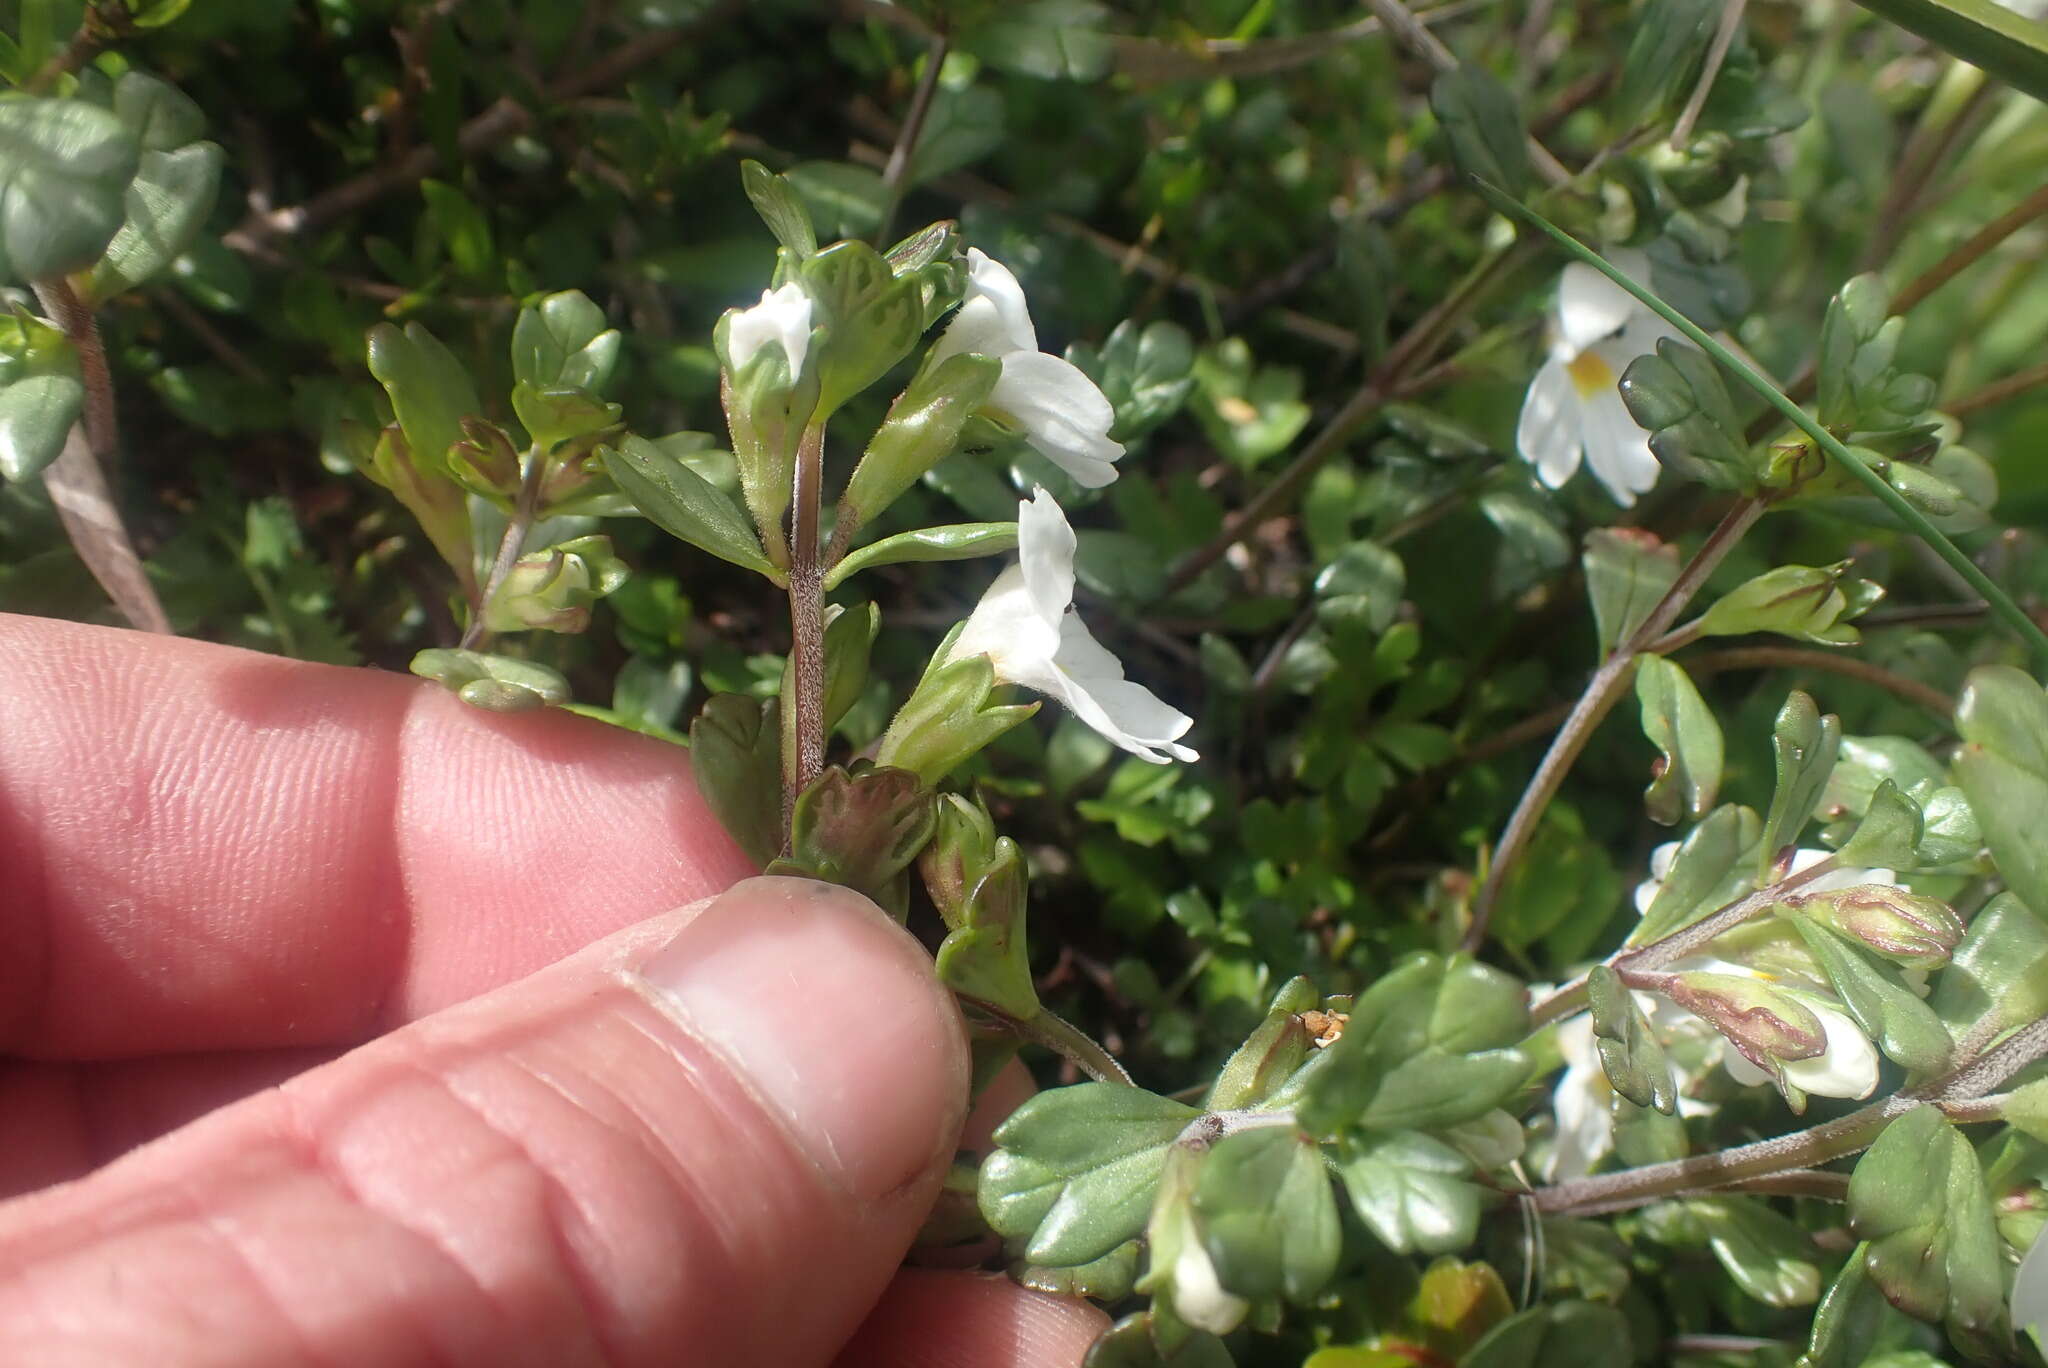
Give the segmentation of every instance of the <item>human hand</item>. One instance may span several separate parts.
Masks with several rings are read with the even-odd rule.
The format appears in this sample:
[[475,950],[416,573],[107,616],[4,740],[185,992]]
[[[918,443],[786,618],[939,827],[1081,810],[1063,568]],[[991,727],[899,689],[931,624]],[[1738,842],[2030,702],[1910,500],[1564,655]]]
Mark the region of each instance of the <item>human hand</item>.
[[0,615],[0,1183],[0,1259],[0,1362],[11,1364],[576,1363],[1069,1366],[1105,1323],[1098,1310],[976,1275],[895,1270],[952,1156],[963,1115],[968,1056],[958,1016],[915,942],[857,894],[796,880],[748,881],[696,906],[639,920],[730,886],[751,872],[702,807],[678,751],[555,712],[496,718],[397,675],[311,666],[203,644]]

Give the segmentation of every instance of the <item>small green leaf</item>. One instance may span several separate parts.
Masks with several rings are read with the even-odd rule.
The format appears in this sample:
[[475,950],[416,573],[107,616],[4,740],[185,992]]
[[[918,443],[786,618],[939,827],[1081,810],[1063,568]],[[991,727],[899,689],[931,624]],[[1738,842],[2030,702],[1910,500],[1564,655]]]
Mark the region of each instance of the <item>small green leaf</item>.
[[1922,839],[1923,817],[1921,805],[1908,797],[1891,780],[1886,779],[1874,790],[1863,819],[1837,853],[1839,860],[1846,866],[1886,868],[1911,868]]
[[1712,1252],[1742,1291],[1771,1307],[1808,1306],[1817,1300],[1822,1289],[1818,1254],[1807,1234],[1790,1220],[1749,1198],[1729,1196],[1691,1199],[1684,1204],[1689,1216],[1703,1227]]
[[1192,1107],[1134,1088],[1100,1082],[1043,1091],[1027,1101],[993,1132],[994,1149],[983,1163],[978,1196],[983,1214],[998,1235],[1028,1241],[1024,1256],[1036,1265],[1071,1267],[1099,1259],[1144,1229],[1169,1148],[1198,1113]]
[[1899,970],[1883,964],[1833,930],[1807,917],[1794,917],[1792,922],[1853,1019],[1889,1058],[1921,1074],[1933,1073],[1947,1066],[1952,1048],[1949,1036],[1935,1012],[1899,978]]
[[1677,548],[1638,528],[1596,528],[1587,534],[1582,559],[1588,595],[1594,614],[1599,650],[1603,658],[1629,637],[1677,580],[1680,568]]
[[1758,477],[1742,434],[1745,428],[1716,364],[1700,350],[1669,337],[1658,340],[1655,354],[1638,357],[1623,374],[1618,385],[1626,407],[1639,425],[1650,432],[1649,446],[1664,466],[1718,488],[1748,491],[1755,488]]
[[721,693],[709,697],[690,728],[691,766],[697,788],[734,841],[757,867],[765,867],[782,849],[779,700],[762,701],[743,694]]
[[1873,1355],[1880,1346],[1899,1341],[1910,1323],[1888,1303],[1866,1268],[1867,1244],[1856,1245],[1816,1310],[1808,1347],[1794,1368],[1861,1368],[1881,1361]]
[[1999,871],[2013,892],[2039,914],[2048,917],[2048,843],[2040,839],[2040,815],[2048,810],[2048,694],[2026,674],[2007,666],[1982,666],[1967,676],[1955,722],[1965,744],[1954,761],[1955,777],[1966,794]]
[[1533,181],[1526,129],[1515,97],[1486,71],[1467,62],[1439,74],[1431,85],[1430,104],[1447,142],[1450,159],[1459,171],[1502,187],[1510,194],[1521,194]]
[[915,770],[934,785],[1004,732],[1035,714],[1039,704],[996,704],[990,698],[996,686],[992,666],[986,654],[950,661],[946,656],[959,631],[956,627],[934,655],[931,664],[891,723],[876,749],[877,762]]
[[741,162],[742,185],[749,200],[779,243],[800,259],[809,257],[817,251],[817,239],[808,211],[799,195],[787,179],[772,172],[758,161],[748,159]]
[[1817,371],[1818,378],[1817,414],[1824,426],[1842,433],[1890,432],[1905,428],[1919,420],[1934,398],[1935,384],[1927,377],[1898,371],[1893,362],[1906,319],[1891,315],[1886,290],[1877,275],[1863,275],[1850,280],[1832,300],[1822,325]]
[[1337,1166],[1355,1212],[1384,1245],[1398,1253],[1447,1253],[1467,1247],[1476,1237],[1481,1191],[1468,1180],[1472,1167],[1463,1155],[1427,1135],[1406,1131],[1341,1142]]
[[112,91],[112,113],[128,130],[141,150],[163,152],[179,149],[203,136],[207,123],[202,109],[178,88],[146,72],[132,68],[122,74]]
[[1605,1074],[1615,1092],[1637,1107],[1650,1108],[1667,1115],[1676,1113],[1677,1090],[1670,1063],[1657,1036],[1612,968],[1599,964],[1587,976],[1588,999],[1597,1051]]
[[1010,522],[947,525],[910,531],[881,539],[848,553],[826,577],[825,588],[830,590],[861,571],[891,564],[949,561],[1004,554],[1015,549],[1017,541],[1017,524]]
[[966,49],[999,70],[1042,80],[1094,81],[1108,71],[1113,52],[1110,36],[1101,29],[1110,8],[1093,0],[1015,0],[996,6],[991,21],[975,26],[962,42]]
[[1746,863],[1760,839],[1762,823],[1752,808],[1725,804],[1707,815],[1684,839],[1642,919],[1627,941],[1634,946],[1663,938],[1747,892],[1753,886]]
[[965,425],[986,400],[1002,372],[999,359],[971,353],[960,353],[921,370],[895,402],[870,441],[841,498],[838,516],[852,527],[872,522],[911,486],[958,448]]
[[1460,1362],[1459,1368],[1629,1368],[1635,1358],[1629,1322],[1618,1309],[1588,1301],[1566,1301],[1539,1305],[1497,1324]]
[[411,672],[444,685],[469,704],[493,712],[520,712],[567,703],[572,695],[567,681],[556,671],[533,662],[468,650],[430,649],[416,653],[409,665]]
[[1373,633],[1383,633],[1395,622],[1406,588],[1406,571],[1400,557],[1390,550],[1372,541],[1357,541],[1344,548],[1318,574],[1314,582],[1315,606],[1318,619],[1333,626],[1352,621],[1363,622]]
[[1668,827],[1684,817],[1700,819],[1712,807],[1719,788],[1724,761],[1723,740],[1720,725],[1681,666],[1661,656],[1647,655],[1639,658],[1635,685],[1644,733],[1662,755],[1653,768],[1653,779],[1644,795],[1650,819]]
[[819,395],[814,422],[832,413],[847,399],[869,386],[902,359],[916,342],[924,328],[922,299],[916,279],[896,276],[887,260],[863,242],[842,240],[805,259],[796,270],[814,304],[814,347],[817,352]]
[[961,997],[991,1006],[1014,1020],[1028,1021],[1040,1011],[1025,940],[1026,878],[1022,854],[1014,841],[997,835],[987,809],[955,793],[939,798],[936,831],[918,859],[924,883],[949,932],[935,957],[940,980]]
[[172,151],[145,150],[124,195],[125,219],[92,272],[89,294],[95,304],[132,288],[159,274],[188,249],[214,206],[224,155],[220,146],[210,142],[191,142]]
[[1997,896],[1975,915],[1947,970],[1938,979],[1932,1000],[1935,1010],[1958,1041],[1975,1030],[2000,1033],[2048,1016],[2048,925],[2010,892]]
[[81,414],[85,392],[82,382],[74,375],[55,373],[28,376],[0,388],[0,478],[10,481],[26,480],[40,472],[60,455],[71,428]]
[[66,274],[93,264],[125,220],[125,191],[135,172],[140,149],[131,133],[112,112],[77,99],[18,98],[0,101],[0,277],[25,282]]
[[780,582],[779,574],[770,566],[743,511],[728,496],[656,442],[630,435],[618,447],[604,449],[605,465],[620,488],[648,518],[669,533],[716,556]]
[[514,384],[525,384],[537,391],[564,389],[601,394],[616,364],[621,344],[620,333],[608,327],[603,312],[578,289],[549,294],[536,305],[523,306],[514,327],[510,346]]
[[1827,567],[1781,566],[1750,580],[1716,601],[1698,621],[1700,635],[1721,636],[1765,632],[1831,645],[1855,644],[1861,635],[1849,622],[1883,599],[1883,588],[1871,582],[1845,577],[1851,562],[1846,560]]
[[419,181],[426,211],[422,226],[436,236],[456,271],[466,275],[479,275],[488,270],[495,258],[489,218],[479,206],[455,186],[429,178]]
[[401,329],[389,323],[376,325],[368,334],[368,368],[386,390],[411,455],[427,472],[447,474],[449,449],[463,439],[462,418],[482,415],[482,406],[469,375],[459,360],[422,325],[414,321]]
[[1776,781],[1758,852],[1758,881],[1767,880],[1782,851],[1795,843],[1811,818],[1834,763],[1841,736],[1839,717],[1821,714],[1811,697],[1795,689],[1774,722],[1772,741],[1776,768]]
[[853,888],[901,919],[907,910],[899,878],[930,839],[936,823],[935,794],[914,774],[906,770],[874,767],[858,761],[852,770],[831,765],[797,797],[791,819],[788,853],[768,866],[764,873],[798,875]]
[[1203,1155],[1192,1198],[1205,1246],[1223,1286],[1244,1297],[1283,1295],[1297,1303],[1307,1303],[1333,1275],[1341,1248],[1340,1218],[1318,1144],[1291,1126],[1269,1126],[1224,1136]]
[[1116,415],[1109,434],[1115,440],[1128,444],[1145,436],[1179,412],[1193,392],[1195,349],[1187,331],[1170,321],[1157,320],[1140,327],[1135,320],[1126,320],[1115,327],[1099,349],[1077,341],[1066,350],[1066,358],[1092,379],[1110,401]]

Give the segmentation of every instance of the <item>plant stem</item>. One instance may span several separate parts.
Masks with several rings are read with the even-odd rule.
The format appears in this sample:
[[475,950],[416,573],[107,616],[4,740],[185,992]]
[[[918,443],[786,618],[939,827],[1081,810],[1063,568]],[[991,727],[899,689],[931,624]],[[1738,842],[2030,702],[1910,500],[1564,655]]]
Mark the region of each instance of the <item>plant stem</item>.
[[1704,59],[1700,74],[1686,104],[1674,124],[1668,145],[1674,150],[1682,150],[1689,141],[1723,63],[1741,23],[1746,0],[1724,0],[1720,21]]
[[125,14],[115,6],[102,7],[100,0],[88,0],[78,27],[64,47],[49,57],[20,87],[23,93],[33,95],[45,93],[62,75],[76,71],[92,59],[109,39],[119,35],[120,27],[125,24]]
[[1042,1005],[1036,1015],[1029,1019],[1003,1018],[1019,1036],[1053,1050],[1096,1081],[1124,1086],[1135,1086],[1130,1075],[1112,1055],[1089,1036]]
[[1559,228],[1494,187],[1474,179],[1478,192],[1502,211],[1533,226],[1577,258],[1594,267],[1635,297],[1768,403],[1853,476],[1942,559],[2014,629],[2039,663],[2048,664],[2048,636],[2025,612],[1918,509],[1908,502],[1873,466],[1851,450],[1753,368],[1657,296]]
[[814,422],[805,428],[798,446],[792,491],[793,519],[788,592],[792,633],[791,675],[794,698],[783,705],[792,709],[796,755],[784,808],[792,810],[796,796],[822,773],[825,746],[823,572],[819,534],[824,426]]
[[[1653,970],[1671,964],[1774,905],[1781,898],[1838,867],[1831,856],[1755,891],[1653,942],[1635,948],[1625,947],[1604,962],[1618,972]],[[1587,977],[1583,976],[1533,1005],[1530,1023],[1533,1030],[1579,1010],[1586,1002]]]
[[945,33],[937,32],[932,35],[923,70],[913,94],[911,103],[883,171],[884,205],[874,237],[877,248],[885,245],[905,192],[908,172],[930,110],[941,70],[949,49],[949,39]]
[[2044,384],[2048,384],[2048,363],[2043,363],[2020,371],[1984,386],[1943,406],[1943,411],[1956,418],[1960,419],[2003,402]]
[[66,279],[53,277],[32,283],[39,304],[75,349],[85,396],[81,418],[68,435],[60,455],[43,472],[43,481],[70,542],[118,609],[139,629],[169,634],[173,630],[114,502],[106,474],[118,451],[119,433],[111,374],[96,320]]
[[2048,212],[2048,185],[2044,185],[1998,218],[1993,220],[1950,251],[1939,261],[1901,289],[1891,302],[1890,314],[1903,315],[2025,225]]
[[1489,872],[1474,902],[1472,921],[1461,940],[1464,950],[1474,951],[1483,943],[1489,920],[1506,878],[1533,837],[1545,809],[1594,732],[1623,693],[1643,649],[1663,635],[1717,567],[1765,510],[1762,496],[1750,496],[1734,505],[1709,535],[1670,588],[1626,640],[1619,644],[1593,675],[1522,794],[1497,845]]
[[518,561],[537,515],[540,493],[549,462],[536,447],[526,453],[520,487],[489,573],[472,608],[470,618],[459,644],[460,649],[475,649],[487,636],[485,616],[492,599]]

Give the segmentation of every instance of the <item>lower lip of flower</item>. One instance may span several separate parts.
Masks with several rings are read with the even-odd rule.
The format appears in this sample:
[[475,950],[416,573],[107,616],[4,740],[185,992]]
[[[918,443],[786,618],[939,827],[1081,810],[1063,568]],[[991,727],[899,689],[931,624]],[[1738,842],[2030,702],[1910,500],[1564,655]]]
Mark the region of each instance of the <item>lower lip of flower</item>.
[[1588,350],[1578,354],[1565,367],[1580,398],[1590,398],[1600,392],[1614,388],[1618,380],[1611,367],[1594,351]]

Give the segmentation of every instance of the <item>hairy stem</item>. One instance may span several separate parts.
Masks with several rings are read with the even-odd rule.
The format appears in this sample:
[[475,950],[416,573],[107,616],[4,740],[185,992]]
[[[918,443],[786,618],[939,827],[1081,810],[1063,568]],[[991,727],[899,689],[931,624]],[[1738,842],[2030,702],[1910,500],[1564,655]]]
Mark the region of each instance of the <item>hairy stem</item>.
[[537,449],[530,449],[525,457],[521,484],[491,567],[484,584],[471,608],[470,618],[459,644],[461,649],[474,649],[486,639],[485,614],[492,599],[518,561],[537,516],[540,494],[549,462]]
[[1112,1055],[1083,1031],[1042,1006],[1034,1017],[1027,1019],[1003,1018],[1020,1037],[1051,1049],[1096,1081],[1124,1086],[1135,1086],[1131,1076]]
[[788,591],[792,637],[791,676],[794,698],[783,705],[793,711],[795,758],[785,797],[785,812],[792,810],[797,795],[822,773],[825,746],[823,572],[819,535],[824,427],[814,422],[806,427],[799,442],[794,474],[791,555]]
[[1751,496],[1733,505],[1664,595],[1626,640],[1618,644],[1592,677],[1521,796],[1496,848],[1491,866],[1474,903],[1472,920],[1463,937],[1463,948],[1471,952],[1483,943],[1490,917],[1506,878],[1534,835],[1542,815],[1595,730],[1622,695],[1643,649],[1662,637],[1711,574],[1765,510],[1761,496]]
[[59,456],[43,472],[44,484],[67,535],[80,557],[120,611],[136,628],[168,634],[173,631],[112,497],[106,474],[118,451],[119,437],[114,390],[105,350],[93,315],[66,279],[53,277],[32,283],[40,307],[66,336],[76,353],[85,394],[81,419],[72,429]]

